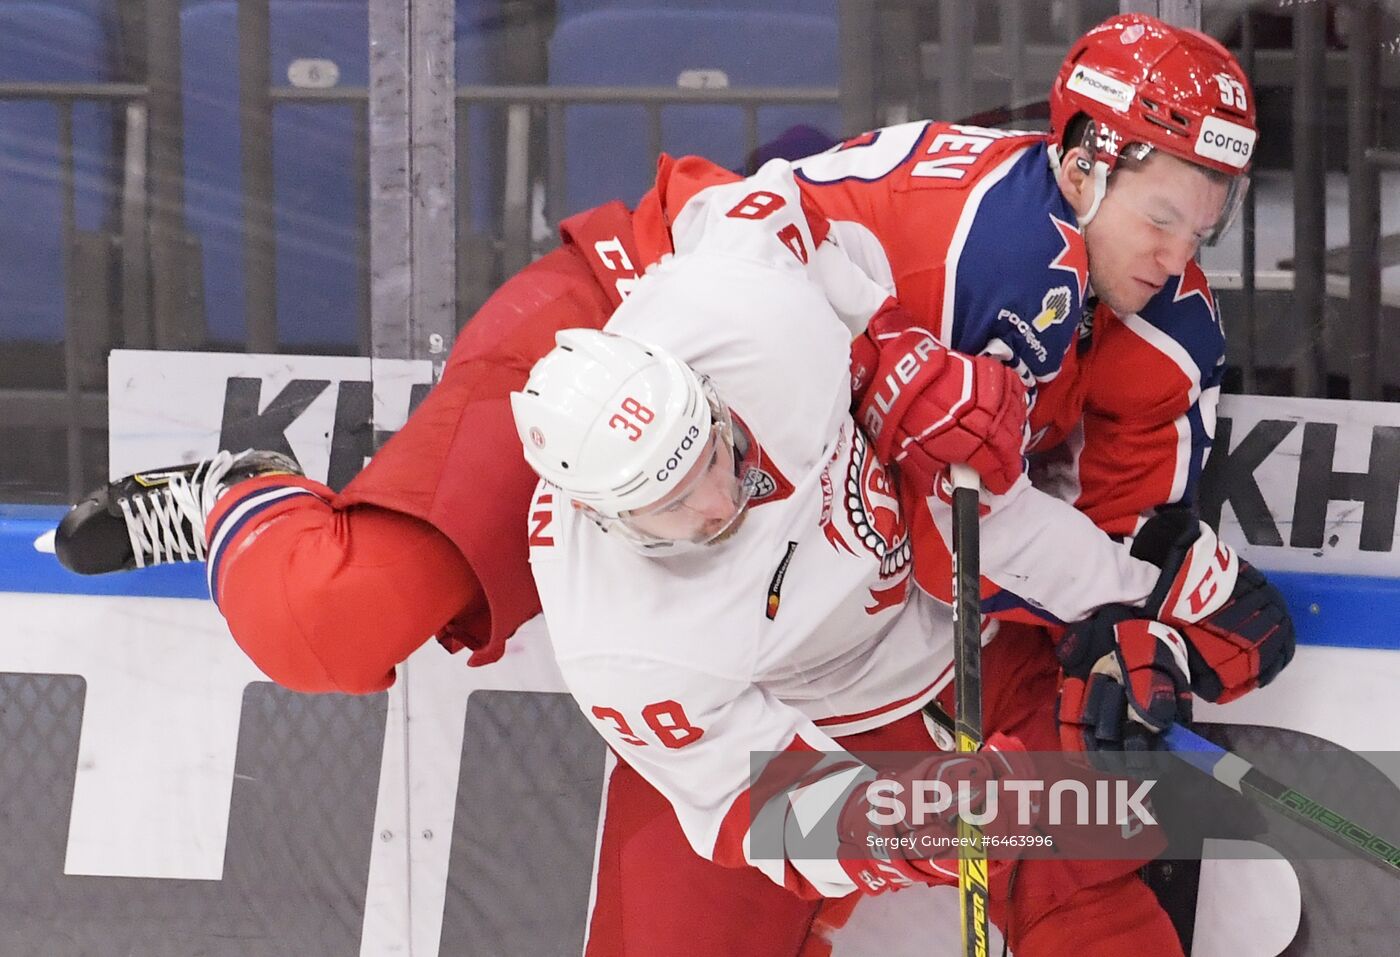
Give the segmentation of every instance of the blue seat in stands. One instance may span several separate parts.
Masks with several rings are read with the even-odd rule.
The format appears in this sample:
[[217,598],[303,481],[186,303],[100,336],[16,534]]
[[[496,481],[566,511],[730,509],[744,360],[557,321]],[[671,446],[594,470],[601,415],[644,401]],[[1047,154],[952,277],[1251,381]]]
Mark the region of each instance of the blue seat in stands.
[[[58,343],[64,336],[66,278],[62,234],[64,203],[59,108],[53,101],[0,100],[0,195],[3,199],[3,214],[0,218],[0,340]],[[7,2],[0,5],[0,82],[92,82],[110,79],[111,53],[100,19],[93,11],[41,3]],[[87,230],[101,229],[112,201],[112,106],[82,101],[72,107],[76,227]]]
[[[352,104],[278,104],[273,109],[273,143],[278,337],[283,347],[327,347],[353,350],[358,346],[367,286],[366,236],[368,208],[367,153],[356,151],[356,136],[365,137]],[[186,222],[202,243],[205,310],[210,336],[216,343],[239,343],[245,339],[245,286],[238,88],[237,7],[235,0],[197,0],[182,11],[186,192]],[[342,0],[270,0],[272,86],[307,85],[308,70],[315,69],[322,84],[328,70],[339,76],[331,86],[365,87],[368,83],[368,4]],[[462,3],[457,14],[456,67],[458,84],[488,82],[491,73],[490,39],[477,25],[481,8]],[[490,195],[490,167],[485,161],[471,164],[473,209],[483,209],[481,198]],[[485,124],[472,117],[471,156],[485,155]]]
[[[560,21],[550,42],[550,81],[552,85],[787,87],[836,87],[839,82],[838,26],[836,17],[745,9],[643,9],[630,6],[580,14]],[[617,198],[633,203],[649,185],[654,175],[647,110],[641,106],[588,106],[569,107],[565,119],[566,213]],[[661,148],[673,155],[698,152],[732,169],[742,168],[748,148],[742,107],[675,105],[661,109]],[[841,125],[838,106],[767,106],[757,110],[759,145],[800,123],[837,133]]]

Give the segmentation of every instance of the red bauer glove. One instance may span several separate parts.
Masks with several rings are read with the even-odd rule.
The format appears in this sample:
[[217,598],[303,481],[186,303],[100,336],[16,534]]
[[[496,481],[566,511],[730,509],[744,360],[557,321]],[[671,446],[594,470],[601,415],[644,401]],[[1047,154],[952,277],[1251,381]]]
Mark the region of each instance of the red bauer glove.
[[896,463],[911,491],[924,496],[932,495],[938,477],[951,464],[967,464],[977,471],[985,487],[994,494],[1005,493],[1023,472],[1022,452],[1027,422],[1027,391],[1013,370],[993,358],[964,355],[945,348],[892,299],[870,321],[864,334],[853,340],[851,366],[853,402],[857,423],[865,429],[881,461]]

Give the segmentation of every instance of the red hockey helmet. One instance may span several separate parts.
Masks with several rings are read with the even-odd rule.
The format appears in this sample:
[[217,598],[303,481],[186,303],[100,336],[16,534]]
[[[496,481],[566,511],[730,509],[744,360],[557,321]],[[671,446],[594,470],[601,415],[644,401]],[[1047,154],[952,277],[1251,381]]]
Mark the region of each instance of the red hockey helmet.
[[1145,14],[1117,14],[1091,30],[1073,45],[1055,80],[1049,95],[1052,143],[1059,148],[1076,146],[1062,142],[1074,117],[1085,113],[1094,125],[1087,135],[1096,160],[1110,173],[1125,152],[1140,158],[1158,148],[1189,162],[1231,177],[1232,186],[1226,206],[1209,242],[1225,231],[1248,185],[1248,173],[1258,135],[1252,89],[1236,60],[1219,42],[1199,32],[1172,26]]

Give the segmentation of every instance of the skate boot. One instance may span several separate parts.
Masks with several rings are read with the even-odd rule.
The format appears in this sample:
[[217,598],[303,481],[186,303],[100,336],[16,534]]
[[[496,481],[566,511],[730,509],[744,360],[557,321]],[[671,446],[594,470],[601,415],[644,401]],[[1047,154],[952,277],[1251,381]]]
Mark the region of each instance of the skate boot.
[[91,575],[177,562],[203,561],[206,557],[205,522],[216,502],[229,487],[242,480],[267,474],[304,474],[295,461],[277,452],[246,450],[237,454],[224,451],[197,463],[137,473],[107,484],[73,507],[62,520],[55,535],[55,552],[61,564],[75,573]]

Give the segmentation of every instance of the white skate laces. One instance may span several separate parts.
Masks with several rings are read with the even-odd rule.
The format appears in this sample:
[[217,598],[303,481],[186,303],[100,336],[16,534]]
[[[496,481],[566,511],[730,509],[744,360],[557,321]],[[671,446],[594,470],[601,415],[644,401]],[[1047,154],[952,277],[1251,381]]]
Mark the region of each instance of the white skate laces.
[[206,558],[205,523],[208,515],[224,490],[223,479],[238,461],[250,453],[245,451],[236,455],[226,451],[220,451],[188,472],[183,470],[143,476],[149,479],[163,479],[162,483],[147,490],[117,500],[124,517],[137,568],[176,562],[202,561]]

